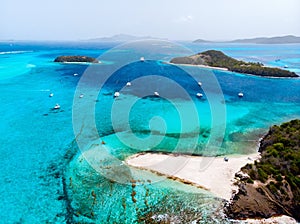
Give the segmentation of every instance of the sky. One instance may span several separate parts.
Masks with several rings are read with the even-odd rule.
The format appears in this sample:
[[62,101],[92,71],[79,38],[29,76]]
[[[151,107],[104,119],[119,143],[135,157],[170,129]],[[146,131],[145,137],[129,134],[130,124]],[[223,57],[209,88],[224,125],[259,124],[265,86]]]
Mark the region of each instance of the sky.
[[0,40],[79,40],[102,37],[106,37],[118,34],[126,34],[138,36],[149,36],[174,40],[193,40],[197,39],[218,40],[229,40],[241,38],[248,38],[266,36],[300,35],[300,0],[294,0],[178,0],[154,0],[148,1],[132,0],[39,0],[0,0]]

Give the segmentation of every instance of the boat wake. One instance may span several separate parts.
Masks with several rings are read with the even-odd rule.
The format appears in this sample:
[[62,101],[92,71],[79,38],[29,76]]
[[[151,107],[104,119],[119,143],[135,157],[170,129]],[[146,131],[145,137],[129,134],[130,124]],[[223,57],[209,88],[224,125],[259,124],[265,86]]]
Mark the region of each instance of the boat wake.
[[34,51],[7,51],[5,52],[0,52],[0,55],[12,54],[16,54],[29,53]]

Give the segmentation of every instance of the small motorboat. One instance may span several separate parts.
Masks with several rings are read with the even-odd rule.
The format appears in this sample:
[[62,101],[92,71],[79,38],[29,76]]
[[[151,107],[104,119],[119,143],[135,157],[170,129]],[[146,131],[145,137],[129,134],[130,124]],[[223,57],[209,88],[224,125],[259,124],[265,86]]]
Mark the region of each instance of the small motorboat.
[[284,65],[284,68],[288,68],[288,65]]
[[140,59],[141,62],[144,62],[145,60],[144,56],[143,58],[142,56]]
[[50,92],[49,97],[53,97],[54,95],[55,94],[51,93]]
[[115,92],[114,95],[115,98],[120,96],[120,93],[119,92]]
[[56,110],[60,109],[60,105],[58,103],[52,108]]
[[131,82],[127,82],[126,85],[126,86],[130,87],[128,86],[131,86]]
[[239,93],[238,94],[239,97],[243,97],[245,95],[241,92]]
[[74,73],[73,76],[78,76],[78,73]]
[[79,98],[83,98],[84,96],[84,94],[80,94]]
[[199,84],[197,85],[202,86],[202,83],[200,82],[197,83]]
[[159,96],[159,94],[156,90],[154,93],[154,96]]
[[195,95],[199,98],[203,97],[203,94],[202,93],[198,93]]

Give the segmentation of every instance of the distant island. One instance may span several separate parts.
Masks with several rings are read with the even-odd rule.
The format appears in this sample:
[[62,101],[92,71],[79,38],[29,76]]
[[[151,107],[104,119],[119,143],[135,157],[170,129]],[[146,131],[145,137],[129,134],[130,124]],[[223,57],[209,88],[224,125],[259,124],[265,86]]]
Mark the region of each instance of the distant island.
[[262,63],[256,62],[257,63],[251,62],[246,62],[237,60],[224,54],[223,52],[214,50],[209,50],[204,52],[189,56],[183,57],[177,57],[173,59],[169,62],[175,64],[198,65],[207,66],[219,68],[224,68],[229,70],[229,71],[247,74],[250,74],[258,76],[275,77],[299,77],[296,73],[285,70],[278,68],[265,67]]
[[149,36],[136,36],[125,34],[118,34],[108,37],[102,37],[85,40],[85,41],[92,42],[116,42],[120,43],[134,41],[145,40],[152,39],[163,40],[160,38]]
[[300,37],[295,36],[291,35],[285,35],[287,36],[269,37],[263,37],[244,39],[238,39],[230,41],[210,41],[202,39],[198,39],[192,42],[197,43],[212,43],[216,42],[223,43],[244,43],[263,44],[287,44],[300,43]]
[[261,142],[259,150],[261,153],[261,159],[253,164],[248,164],[240,170],[247,175],[235,174],[239,179],[238,183],[239,187],[238,193],[234,195],[233,199],[226,209],[229,217],[241,219],[248,218],[266,218],[277,215],[286,215],[291,216],[300,222],[300,133],[300,120],[293,120],[280,125],[271,127],[268,133]]
[[218,41],[211,41],[203,39],[199,39],[192,41],[195,43],[215,43]]
[[60,62],[65,63],[67,62],[71,63],[69,62],[78,63],[99,63],[99,62],[96,58],[85,56],[60,56],[56,58],[55,58],[54,62]]

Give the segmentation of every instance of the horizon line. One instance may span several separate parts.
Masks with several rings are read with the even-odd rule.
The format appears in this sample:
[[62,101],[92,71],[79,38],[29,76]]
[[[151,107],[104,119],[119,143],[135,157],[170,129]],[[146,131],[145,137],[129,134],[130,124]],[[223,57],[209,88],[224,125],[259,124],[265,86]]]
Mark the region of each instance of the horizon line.
[[121,36],[125,36],[133,38],[133,39],[136,38],[137,40],[148,39],[166,40],[173,41],[179,41],[192,42],[197,40],[201,40],[209,42],[213,42],[218,43],[235,41],[240,40],[254,39],[261,38],[272,38],[289,37],[287,36],[294,37],[299,37],[300,39],[300,34],[299,36],[292,34],[287,34],[268,36],[243,37],[239,38],[229,39],[214,39],[206,38],[186,39],[171,39],[167,38],[155,37],[149,35],[145,36],[137,36],[129,34],[115,34],[111,36],[109,36],[95,37],[83,39],[0,39],[0,42],[35,42],[33,41],[42,42],[82,42],[86,41],[97,42],[97,40],[101,41],[101,39],[106,39],[108,40],[102,42],[127,42],[123,40],[113,40],[109,41],[109,39],[113,39],[114,37]]

